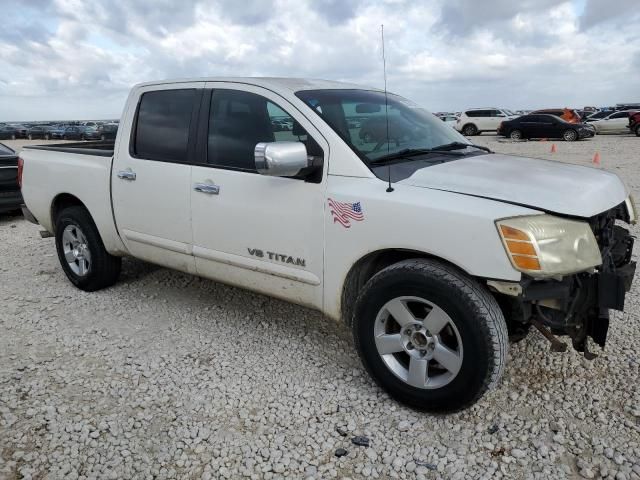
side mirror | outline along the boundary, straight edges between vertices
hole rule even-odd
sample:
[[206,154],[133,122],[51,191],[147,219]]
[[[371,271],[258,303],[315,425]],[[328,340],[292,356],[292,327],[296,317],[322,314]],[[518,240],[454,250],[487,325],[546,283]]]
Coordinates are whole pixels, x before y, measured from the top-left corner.
[[304,168],[309,167],[309,162],[306,148],[304,144],[300,142],[266,142],[258,143],[254,149],[255,165],[256,169],[260,174],[270,176],[295,176]]

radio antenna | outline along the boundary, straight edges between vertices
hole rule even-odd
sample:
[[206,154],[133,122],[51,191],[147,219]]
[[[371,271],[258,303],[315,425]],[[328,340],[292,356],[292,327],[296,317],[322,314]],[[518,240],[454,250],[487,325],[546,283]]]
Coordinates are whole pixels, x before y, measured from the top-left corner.
[[[382,23],[381,28],[382,50],[384,84],[385,106],[386,137],[387,149],[387,154],[391,153],[390,152],[389,121],[388,112],[388,99],[387,88],[386,65],[385,47],[384,34],[384,26]],[[389,193],[395,191],[391,185],[391,162],[388,165],[388,186],[386,190]]]

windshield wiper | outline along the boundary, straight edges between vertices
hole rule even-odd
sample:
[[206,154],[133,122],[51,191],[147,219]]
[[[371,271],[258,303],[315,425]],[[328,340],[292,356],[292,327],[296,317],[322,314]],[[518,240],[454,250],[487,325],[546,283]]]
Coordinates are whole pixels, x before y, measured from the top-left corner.
[[[458,142],[454,142],[454,143],[445,145],[432,148],[408,148],[391,153],[369,161],[372,164],[382,163],[388,161],[408,159],[417,155],[432,154],[437,154],[453,156],[462,156],[466,154],[455,150],[475,145],[465,144]],[[462,146],[457,146],[453,144],[456,143]]]
[[493,151],[487,147],[469,143],[457,142],[457,141],[431,148],[430,150],[439,150],[446,151],[462,149],[470,147],[476,148],[485,151],[489,153],[493,153]]

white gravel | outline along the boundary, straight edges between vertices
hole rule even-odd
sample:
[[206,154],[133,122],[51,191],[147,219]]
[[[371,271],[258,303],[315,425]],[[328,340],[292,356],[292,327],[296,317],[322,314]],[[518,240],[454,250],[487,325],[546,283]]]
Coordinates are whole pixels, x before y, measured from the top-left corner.
[[[17,217],[2,217],[0,225],[0,478],[257,478],[400,478],[404,479],[521,478],[581,478],[640,479],[640,340],[639,281],[628,298],[626,313],[614,313],[607,349],[595,361],[587,362],[577,353],[553,354],[537,333],[511,348],[509,363],[501,387],[467,411],[446,417],[417,413],[398,404],[376,387],[363,370],[353,348],[349,330],[312,311],[247,292],[127,259],[120,283],[108,290],[89,294],[74,289],[58,267],[53,240],[38,237],[38,228]],[[640,138],[615,136],[574,143],[557,142],[558,153],[548,154],[552,142],[499,143],[493,135],[472,138],[501,152],[542,156],[588,164],[598,149],[603,167],[619,172],[640,197]],[[350,439],[356,435],[369,437],[370,447],[355,446]],[[334,455],[339,447],[348,451],[342,458]]]

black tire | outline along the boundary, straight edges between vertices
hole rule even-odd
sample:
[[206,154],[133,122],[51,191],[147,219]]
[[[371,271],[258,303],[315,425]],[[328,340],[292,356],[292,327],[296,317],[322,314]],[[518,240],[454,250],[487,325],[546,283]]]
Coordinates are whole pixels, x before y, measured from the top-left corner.
[[463,127],[462,131],[463,135],[468,136],[474,136],[478,134],[478,128],[473,124],[468,124]]
[[635,127],[635,132],[636,136],[640,137],[640,124]]
[[[89,213],[84,207],[74,206],[62,210],[55,220],[55,236],[56,248],[61,266],[67,277],[77,288],[86,291],[96,291],[113,285],[118,279],[121,268],[121,258],[109,254],[106,250],[94,222]],[[87,241],[87,246],[92,259],[85,275],[79,275],[74,272],[66,261],[62,239],[64,231],[69,225],[73,225],[80,229]]]
[[524,136],[522,131],[518,129],[514,129],[509,133],[509,137],[513,140],[520,140],[524,139]]
[[[474,403],[488,390],[495,387],[501,378],[507,358],[508,340],[507,327],[501,310],[494,297],[476,281],[455,268],[435,260],[423,259],[411,259],[389,266],[372,277],[366,284],[358,296],[355,307],[353,321],[354,340],[360,356],[366,368],[379,385],[397,400],[419,410],[435,412],[451,412],[463,409]],[[462,364],[454,378],[440,388],[428,389],[413,386],[398,377],[391,371],[378,352],[374,335],[374,328],[378,314],[389,301],[401,297],[419,297],[435,304],[447,314],[459,332],[463,347]],[[407,355],[402,351],[397,355]]]
[[563,137],[564,141],[574,141],[578,140],[578,133],[573,129],[568,129],[563,133]]

